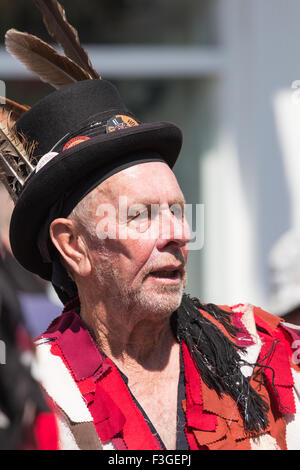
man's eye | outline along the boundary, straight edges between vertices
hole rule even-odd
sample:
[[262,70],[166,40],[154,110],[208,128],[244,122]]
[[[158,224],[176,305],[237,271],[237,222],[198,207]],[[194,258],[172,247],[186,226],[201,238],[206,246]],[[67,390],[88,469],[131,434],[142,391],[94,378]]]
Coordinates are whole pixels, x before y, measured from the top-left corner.
[[148,208],[146,205],[142,204],[135,204],[137,205],[132,205],[128,210],[128,221],[135,220],[143,220],[147,218],[148,218]]
[[142,211],[136,211],[136,213],[130,217],[129,216],[129,220],[143,220],[147,218],[148,218],[148,211],[146,210]]

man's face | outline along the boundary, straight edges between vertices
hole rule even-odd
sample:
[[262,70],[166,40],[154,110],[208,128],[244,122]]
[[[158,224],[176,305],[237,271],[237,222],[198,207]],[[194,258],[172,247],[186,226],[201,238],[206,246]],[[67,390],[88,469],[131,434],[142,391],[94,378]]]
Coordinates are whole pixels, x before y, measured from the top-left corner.
[[109,303],[117,302],[121,309],[138,314],[149,311],[153,315],[169,314],[179,306],[186,280],[187,243],[189,239],[189,229],[184,217],[184,197],[173,173],[167,165],[161,162],[147,162],[126,169],[109,178],[93,192],[93,206],[94,216],[91,220],[92,232],[96,233],[89,242],[90,256],[102,301]]

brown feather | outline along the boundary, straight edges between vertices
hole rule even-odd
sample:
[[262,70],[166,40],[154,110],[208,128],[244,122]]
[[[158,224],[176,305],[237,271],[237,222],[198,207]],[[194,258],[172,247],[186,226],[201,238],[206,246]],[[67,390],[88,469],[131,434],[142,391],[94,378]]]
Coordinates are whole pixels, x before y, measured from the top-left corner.
[[90,77],[85,71],[70,59],[58,53],[54,48],[35,36],[27,33],[21,32],[15,29],[9,29],[5,36],[5,43],[7,51],[13,56],[22,62],[25,67],[39,77],[44,82],[48,83],[57,89],[77,81],[89,79]]
[[26,152],[24,146],[11,129],[8,128],[9,123],[6,125],[1,119],[0,124],[0,179],[3,183],[14,201],[17,201],[18,192],[22,187],[26,179],[34,169],[34,167],[30,161],[29,157]]
[[24,176],[26,177],[34,170],[34,166],[30,160],[30,152],[32,152],[32,143],[30,146],[22,136],[17,135],[13,128],[10,127],[10,123],[8,120],[7,124],[0,122],[0,150],[5,152],[9,152],[17,161],[18,167],[24,166]]
[[34,171],[36,164],[35,158],[32,157],[32,153],[35,146],[34,142],[29,144],[25,136],[17,134],[17,133],[14,127],[9,127],[14,123],[11,119],[11,113],[6,113],[7,118],[7,122],[5,123],[3,112],[0,122],[0,180],[4,185],[14,202],[17,201],[19,193],[23,186],[28,176]]
[[44,23],[49,33],[57,43],[61,45],[64,50],[65,54],[89,73],[92,79],[101,78],[97,72],[93,68],[87,53],[82,46],[80,42],[77,30],[67,21],[65,10],[63,8],[57,0],[34,0],[37,6],[41,11]]
[[14,122],[18,120],[26,111],[30,109],[30,107],[28,106],[22,105],[9,99],[5,97],[0,96],[0,120],[4,122],[7,122],[7,118],[9,114],[10,121]]
[[[37,163],[37,158],[32,156],[37,143],[35,141],[29,142],[25,135],[19,131],[17,132],[15,127],[16,119],[16,110],[21,110],[25,109],[24,113],[30,108],[26,106],[21,105],[11,100],[4,98],[6,101],[5,105],[0,106],[0,140],[4,138],[3,134],[5,134],[7,140],[8,140],[15,145],[28,165],[29,171],[32,171],[35,167]],[[10,105],[12,107],[10,110]]]

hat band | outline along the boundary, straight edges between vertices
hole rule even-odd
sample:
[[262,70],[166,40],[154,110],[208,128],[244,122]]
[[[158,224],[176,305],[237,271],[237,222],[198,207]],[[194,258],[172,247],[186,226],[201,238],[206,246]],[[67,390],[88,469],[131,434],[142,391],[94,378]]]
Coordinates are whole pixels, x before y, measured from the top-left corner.
[[[99,135],[116,131],[131,127],[139,126],[141,122],[136,119],[132,113],[126,111],[126,114],[121,114],[124,111],[119,111],[115,110],[109,110],[109,112],[101,113],[92,116],[92,122],[90,117],[89,119],[89,123],[81,123],[84,124],[80,128],[73,132],[70,132],[64,136],[52,147],[50,151],[43,155],[39,160],[35,169],[36,174],[40,169],[57,155],[67,149]],[[102,121],[98,119],[102,117]],[[111,113],[119,113],[119,114],[113,114]],[[104,120],[104,114],[106,118]]]
[[88,124],[86,121],[82,123],[81,127],[75,131],[68,133],[64,136],[53,146],[49,152],[55,152],[59,153],[81,142],[102,134],[109,133],[131,127],[139,126],[140,123],[131,112],[121,110],[112,109],[107,112],[94,115],[90,118]]

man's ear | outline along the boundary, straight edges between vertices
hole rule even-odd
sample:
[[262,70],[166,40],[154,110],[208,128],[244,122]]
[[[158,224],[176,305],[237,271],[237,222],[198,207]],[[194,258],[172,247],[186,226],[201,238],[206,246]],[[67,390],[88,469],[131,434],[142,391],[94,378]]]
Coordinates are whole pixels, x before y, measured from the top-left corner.
[[86,244],[81,236],[77,234],[75,222],[69,219],[63,218],[58,218],[53,221],[50,226],[50,236],[53,243],[69,267],[71,272],[80,276],[86,276],[90,274],[91,270],[91,265]]

